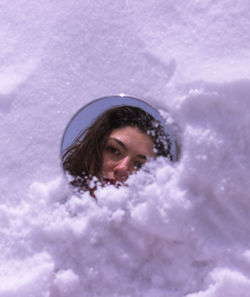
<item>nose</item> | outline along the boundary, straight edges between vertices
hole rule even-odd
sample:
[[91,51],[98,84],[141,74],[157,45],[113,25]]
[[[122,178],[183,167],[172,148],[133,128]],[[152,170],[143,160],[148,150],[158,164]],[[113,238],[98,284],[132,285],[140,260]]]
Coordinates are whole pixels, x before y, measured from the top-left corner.
[[117,181],[121,181],[122,182],[126,181],[131,171],[130,166],[130,161],[129,157],[124,157],[126,158],[121,159],[118,163],[114,168],[114,177]]

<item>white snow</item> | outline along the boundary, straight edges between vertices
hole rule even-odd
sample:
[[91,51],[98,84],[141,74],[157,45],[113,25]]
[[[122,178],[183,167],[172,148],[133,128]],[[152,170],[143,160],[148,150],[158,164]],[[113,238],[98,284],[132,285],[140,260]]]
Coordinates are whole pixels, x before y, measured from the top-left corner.
[[[2,0],[0,4],[0,112],[1,142],[0,263],[0,297],[81,297],[85,296],[160,297],[248,297],[250,289],[250,185],[249,181],[250,151],[250,9],[248,0],[165,1],[161,0],[141,1],[132,0],[110,1],[68,1]],[[117,189],[112,186],[98,189],[96,202],[87,192],[79,198],[70,191],[60,165],[60,142],[67,123],[77,110],[93,99],[116,93],[124,93],[138,97],[155,106],[166,116],[168,110],[176,123],[170,122],[181,144],[181,159],[173,166],[161,158],[147,165],[147,169],[129,178],[128,186]]]

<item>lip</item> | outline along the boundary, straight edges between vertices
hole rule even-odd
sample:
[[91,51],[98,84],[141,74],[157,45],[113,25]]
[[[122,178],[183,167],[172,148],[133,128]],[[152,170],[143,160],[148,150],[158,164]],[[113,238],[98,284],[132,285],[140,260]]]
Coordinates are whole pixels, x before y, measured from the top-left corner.
[[103,186],[108,185],[113,185],[117,188],[118,188],[123,185],[125,184],[121,182],[114,179],[104,178],[103,181]]
[[112,184],[113,185],[117,183],[118,182],[114,179],[104,178],[103,180],[104,184]]

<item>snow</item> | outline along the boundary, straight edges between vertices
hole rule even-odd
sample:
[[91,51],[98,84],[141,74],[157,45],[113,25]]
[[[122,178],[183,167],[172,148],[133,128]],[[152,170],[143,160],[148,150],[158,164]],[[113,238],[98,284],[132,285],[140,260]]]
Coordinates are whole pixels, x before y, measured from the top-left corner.
[[[249,194],[250,142],[250,55],[249,4],[248,0],[196,1],[140,1],[132,0],[110,1],[48,1],[38,2],[33,0],[11,1],[2,0],[0,4],[0,91],[1,163],[0,246],[1,250],[0,297],[70,297],[90,296],[171,297],[248,297],[250,286]],[[128,186],[117,189],[111,186],[97,190],[97,202],[86,192],[80,198],[72,193],[62,171],[60,161],[60,144],[65,127],[73,115],[84,105],[97,98],[122,92],[142,99],[158,108],[165,117],[169,111],[175,122],[171,124],[181,144],[181,158],[174,166],[162,159],[149,163],[146,171],[139,172],[128,180]]]

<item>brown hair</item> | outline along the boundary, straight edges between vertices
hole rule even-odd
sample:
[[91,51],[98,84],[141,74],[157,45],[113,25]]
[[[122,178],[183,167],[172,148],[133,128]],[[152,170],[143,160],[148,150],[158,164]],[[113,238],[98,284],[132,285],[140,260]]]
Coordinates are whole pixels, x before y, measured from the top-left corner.
[[126,126],[135,127],[144,133],[150,136],[153,141],[156,154],[156,156],[165,156],[174,162],[171,146],[173,145],[160,122],[154,119],[152,115],[140,108],[132,106],[117,106],[109,109],[105,111],[96,119],[94,123],[85,130],[81,132],[79,136],[75,139],[72,145],[67,148],[62,157],[64,170],[70,174],[73,178],[72,185],[79,187],[83,189],[88,189],[88,184],[90,179],[95,176],[98,178],[100,174],[102,163],[102,154],[104,146],[109,136],[114,129],[121,128]]

